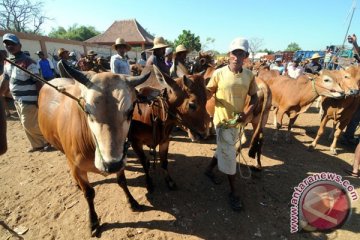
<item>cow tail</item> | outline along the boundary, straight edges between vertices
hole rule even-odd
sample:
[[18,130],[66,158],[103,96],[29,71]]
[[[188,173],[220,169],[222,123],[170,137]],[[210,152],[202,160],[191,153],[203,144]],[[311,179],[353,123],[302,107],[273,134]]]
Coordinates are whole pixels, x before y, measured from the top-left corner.
[[[262,143],[263,139],[260,136],[262,129],[262,123],[267,104],[268,98],[268,90],[264,86],[260,88],[263,92],[264,96],[260,117],[260,119],[256,129],[252,137],[248,154],[249,157],[254,158],[256,157],[256,153],[259,155],[260,151],[261,151]],[[259,159],[260,156],[258,156]]]

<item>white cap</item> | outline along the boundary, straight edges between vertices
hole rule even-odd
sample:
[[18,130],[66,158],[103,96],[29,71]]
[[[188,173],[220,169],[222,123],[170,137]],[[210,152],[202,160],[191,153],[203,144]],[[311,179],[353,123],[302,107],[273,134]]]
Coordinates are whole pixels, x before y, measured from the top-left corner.
[[280,57],[278,58],[277,59],[276,57],[275,62],[281,62],[282,60]]
[[239,38],[236,38],[230,43],[229,48],[229,52],[231,52],[238,49],[243,50],[247,52],[248,52],[249,46],[248,40],[241,37],[237,37]]
[[173,48],[169,47],[168,46],[165,50],[165,55],[163,56],[167,56],[173,52]]

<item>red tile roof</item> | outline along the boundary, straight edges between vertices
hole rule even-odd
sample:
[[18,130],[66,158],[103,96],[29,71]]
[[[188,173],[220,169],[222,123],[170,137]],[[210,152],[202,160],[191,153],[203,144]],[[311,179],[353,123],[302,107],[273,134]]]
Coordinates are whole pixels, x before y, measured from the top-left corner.
[[138,44],[152,45],[154,37],[150,34],[134,19],[116,21],[103,33],[87,40],[85,42],[101,44],[110,45],[114,44],[115,40],[120,37],[125,39],[125,41],[131,45]]

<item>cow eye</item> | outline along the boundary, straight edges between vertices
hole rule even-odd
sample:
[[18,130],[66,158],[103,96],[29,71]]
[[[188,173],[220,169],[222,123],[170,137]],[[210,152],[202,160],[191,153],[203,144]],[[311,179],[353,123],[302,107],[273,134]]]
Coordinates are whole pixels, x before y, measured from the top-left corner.
[[330,79],[324,79],[324,82],[328,82],[326,83],[330,82]]
[[189,107],[190,109],[195,111],[196,109],[196,104],[194,102],[190,102],[189,105]]

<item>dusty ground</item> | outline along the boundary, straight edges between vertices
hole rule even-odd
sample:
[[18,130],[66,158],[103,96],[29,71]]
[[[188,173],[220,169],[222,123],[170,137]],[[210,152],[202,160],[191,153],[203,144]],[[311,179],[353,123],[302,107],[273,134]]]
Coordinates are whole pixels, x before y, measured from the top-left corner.
[[[335,157],[330,154],[327,147],[330,143],[324,137],[316,152],[307,152],[306,147],[314,137],[319,121],[319,115],[311,108],[309,112],[302,115],[298,119],[292,144],[286,144],[282,138],[278,144],[271,143],[272,125],[267,124],[263,161],[264,169],[261,178],[245,179],[239,177],[237,183],[246,209],[240,213],[232,212],[227,203],[228,186],[225,177],[222,185],[214,185],[202,174],[211,157],[216,143],[214,139],[199,143],[192,143],[180,132],[175,132],[170,148],[169,161],[169,168],[179,188],[177,191],[169,191],[165,184],[158,165],[154,171],[155,192],[150,195],[147,194],[142,168],[130,148],[129,155],[129,162],[126,173],[130,190],[139,203],[147,206],[145,212],[132,212],[121,189],[115,182],[115,174],[108,177],[90,174],[89,178],[96,190],[95,207],[103,225],[101,239],[344,239],[360,239],[360,201],[352,203],[353,211],[349,221],[340,229],[331,233],[305,233],[289,234],[290,200],[294,187],[307,176],[312,173],[325,171],[334,172],[344,176],[342,169],[351,165],[354,148],[340,146],[339,155]],[[73,182],[68,169],[64,155],[57,151],[46,153],[27,153],[28,143],[19,121],[13,118],[8,120],[9,151],[0,157],[0,239],[89,239],[87,205],[84,198]],[[360,194],[360,180],[346,177],[357,189]],[[15,233],[16,228],[23,228],[26,232],[21,235]],[[247,164],[254,165],[254,161],[246,157]],[[243,154],[247,155],[247,147]],[[269,123],[273,122],[270,116]]]

